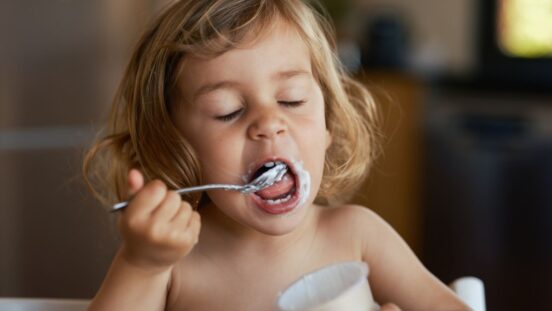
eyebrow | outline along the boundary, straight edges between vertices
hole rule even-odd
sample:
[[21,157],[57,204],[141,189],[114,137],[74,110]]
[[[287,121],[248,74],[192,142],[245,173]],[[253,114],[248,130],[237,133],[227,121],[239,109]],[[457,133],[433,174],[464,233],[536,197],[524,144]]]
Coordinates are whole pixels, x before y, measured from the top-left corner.
[[280,71],[274,74],[272,78],[274,80],[284,80],[289,79],[296,76],[306,75],[310,75],[311,73],[310,71],[301,69],[295,69],[291,70],[288,70]]
[[196,91],[193,97],[195,99],[199,97],[200,96],[219,89],[232,88],[236,87],[239,83],[234,81],[226,80],[222,81],[221,81],[213,83],[209,83],[202,86]]
[[[217,82],[213,83],[208,83],[200,87],[195,93],[193,97],[195,99],[202,95],[215,91],[219,89],[234,88],[241,84],[235,81],[227,80]],[[311,75],[311,71],[300,69],[295,69],[291,70],[287,70],[276,72],[271,78],[271,80],[286,80],[298,76]]]

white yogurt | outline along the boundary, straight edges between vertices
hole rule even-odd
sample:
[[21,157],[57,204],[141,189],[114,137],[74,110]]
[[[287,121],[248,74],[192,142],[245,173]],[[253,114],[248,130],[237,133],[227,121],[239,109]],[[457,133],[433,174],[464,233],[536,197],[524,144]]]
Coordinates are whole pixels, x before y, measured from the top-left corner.
[[299,182],[299,189],[300,193],[299,194],[300,200],[298,206],[303,205],[308,199],[310,194],[311,186],[311,181],[310,174],[303,167],[302,162],[296,161],[292,161],[294,167],[295,173],[297,175]]

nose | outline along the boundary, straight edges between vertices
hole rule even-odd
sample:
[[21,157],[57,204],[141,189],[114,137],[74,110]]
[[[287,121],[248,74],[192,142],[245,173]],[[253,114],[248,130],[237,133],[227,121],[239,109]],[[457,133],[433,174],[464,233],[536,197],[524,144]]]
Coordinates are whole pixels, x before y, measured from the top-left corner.
[[288,129],[285,121],[282,115],[277,112],[270,110],[266,110],[261,112],[258,116],[251,124],[248,129],[248,134],[251,139],[256,140],[271,140],[276,138],[286,133]]

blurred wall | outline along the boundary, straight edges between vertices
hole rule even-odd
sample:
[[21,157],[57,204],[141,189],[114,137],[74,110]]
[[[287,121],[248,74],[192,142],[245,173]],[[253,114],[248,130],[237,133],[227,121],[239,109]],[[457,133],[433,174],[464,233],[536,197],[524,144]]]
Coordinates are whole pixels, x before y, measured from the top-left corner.
[[455,74],[463,74],[472,70],[476,60],[476,42],[474,34],[476,34],[477,18],[476,12],[480,4],[475,0],[463,0],[459,1],[447,0],[443,1],[437,0],[419,0],[415,1],[403,0],[351,0],[359,9],[360,19],[366,22],[379,14],[393,14],[401,19],[407,29],[411,47],[410,54],[412,65],[423,70],[441,70]]
[[90,298],[98,288],[117,245],[117,235],[112,225],[113,220],[88,193],[81,180],[80,169],[84,148],[89,145],[101,123],[106,119],[106,112],[132,47],[144,25],[158,5],[147,0],[57,1],[13,1],[0,2],[1,38],[0,57],[0,296],[65,297]]

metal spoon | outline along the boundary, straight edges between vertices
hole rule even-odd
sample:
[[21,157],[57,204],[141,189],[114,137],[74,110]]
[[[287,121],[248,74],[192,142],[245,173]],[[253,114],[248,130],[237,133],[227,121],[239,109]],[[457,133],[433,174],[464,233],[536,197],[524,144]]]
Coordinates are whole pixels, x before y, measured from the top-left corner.
[[[278,162],[271,168],[256,178],[251,182],[244,185],[222,184],[209,184],[200,186],[181,188],[175,191],[180,194],[209,190],[221,190],[238,191],[245,194],[253,193],[272,185],[277,182],[280,181],[287,171],[287,165],[283,163]],[[126,207],[129,203],[129,201],[123,201],[112,206],[111,212],[119,211]]]

